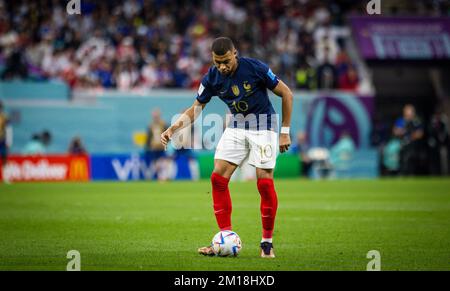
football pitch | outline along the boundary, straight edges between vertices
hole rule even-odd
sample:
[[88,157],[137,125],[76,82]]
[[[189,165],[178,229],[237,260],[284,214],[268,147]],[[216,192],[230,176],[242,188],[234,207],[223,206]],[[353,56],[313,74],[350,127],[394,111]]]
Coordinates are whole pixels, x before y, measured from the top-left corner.
[[131,182],[127,183],[109,182],[83,183],[32,183],[0,185],[0,270],[65,270],[70,259],[66,257],[69,250],[78,250],[81,258],[81,270],[261,270],[265,271],[292,270],[365,270],[370,259],[366,257],[369,251],[378,250],[381,256],[381,270],[450,270],[450,179],[407,179],[328,181],[276,180],[279,203],[274,239],[275,259],[259,259],[259,244],[261,233],[259,198],[255,182],[230,182],[230,189],[233,201],[233,227],[242,239],[243,249],[237,258],[205,257],[197,254],[197,248],[209,244],[217,229],[213,212],[209,181],[189,182]]

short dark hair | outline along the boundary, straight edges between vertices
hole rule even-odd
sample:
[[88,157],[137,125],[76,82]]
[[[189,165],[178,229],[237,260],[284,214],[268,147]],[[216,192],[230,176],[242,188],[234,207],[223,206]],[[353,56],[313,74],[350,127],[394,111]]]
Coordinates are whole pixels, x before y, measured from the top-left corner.
[[232,40],[230,38],[226,37],[220,37],[218,38],[217,38],[213,41],[211,49],[213,53],[214,53],[217,55],[225,55],[228,51],[232,51],[234,49],[234,45]]

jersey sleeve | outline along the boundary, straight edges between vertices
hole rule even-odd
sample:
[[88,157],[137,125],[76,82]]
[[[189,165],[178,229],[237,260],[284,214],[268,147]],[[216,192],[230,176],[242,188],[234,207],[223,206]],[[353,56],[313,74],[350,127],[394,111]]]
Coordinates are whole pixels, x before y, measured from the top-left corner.
[[215,94],[214,93],[209,84],[208,79],[208,74],[204,76],[199,86],[196,99],[201,103],[206,104],[204,103],[208,103]]
[[278,85],[279,81],[278,77],[274,74],[268,65],[258,60],[254,64],[256,72],[258,76],[262,81],[265,86],[269,89],[272,90]]

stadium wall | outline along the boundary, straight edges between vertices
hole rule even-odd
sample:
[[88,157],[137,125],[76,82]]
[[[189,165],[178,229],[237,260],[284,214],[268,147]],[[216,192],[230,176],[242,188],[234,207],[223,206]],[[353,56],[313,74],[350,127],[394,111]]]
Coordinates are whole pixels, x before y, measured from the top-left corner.
[[[195,91],[177,90],[156,90],[142,94],[114,91],[106,91],[79,98],[72,99],[62,85],[55,83],[33,84],[14,82],[6,84],[1,83],[0,98],[4,101],[7,112],[11,117],[13,129],[13,144],[11,152],[19,156],[33,133],[49,130],[52,135],[52,142],[46,152],[61,155],[66,153],[71,139],[75,136],[80,136],[90,155],[91,166],[90,179],[119,179],[125,175],[123,171],[133,167],[141,167],[142,174],[137,174],[137,168],[133,168],[125,180],[147,179],[152,169],[142,170],[144,166],[133,164],[133,157],[141,157],[143,149],[135,143],[134,137],[136,133],[144,134],[151,117],[151,111],[157,108],[161,108],[162,118],[169,123],[172,117],[191,105],[195,97]],[[350,132],[358,148],[358,152],[372,153],[369,143],[373,110],[373,98],[369,96],[360,96],[343,91],[311,92],[295,91],[294,96],[294,105],[292,117],[292,143],[296,144],[296,132],[305,131],[309,137],[310,145],[314,147],[331,147],[343,132]],[[198,174],[191,170],[171,173],[173,179],[192,179],[210,177],[214,150],[195,151],[198,163]],[[296,154],[284,155],[279,157],[277,175],[285,177],[297,177],[301,171]],[[225,116],[228,108],[219,100],[214,97],[203,112],[203,116],[213,113]],[[372,154],[361,154],[358,159],[377,165],[376,157]],[[270,97],[277,112],[281,112],[281,98],[273,95]],[[360,171],[366,177],[377,176],[374,166],[366,167],[367,171]],[[174,164],[176,169],[192,169],[192,165],[178,161]],[[117,160],[115,169],[111,161]],[[22,91],[15,89],[23,85]],[[354,176],[359,171],[352,171]]]
[[14,81],[0,82],[0,95],[2,99],[15,99],[36,100],[34,101],[43,100],[60,100],[64,101],[68,100],[70,94],[70,90],[66,83],[59,81],[37,82],[27,82],[16,80]]
[[[160,108],[164,121],[170,122],[172,117],[191,105],[195,97],[195,92],[179,90],[172,91],[168,90],[153,91],[147,94],[132,94],[116,92],[107,92],[85,99],[81,102],[76,100],[72,101],[66,96],[57,100],[43,97],[54,95],[45,93],[48,89],[42,88],[33,92],[28,92],[26,98],[14,95],[0,95],[12,120],[13,132],[13,145],[11,151],[15,153],[21,153],[23,148],[30,139],[32,134],[47,129],[52,133],[53,140],[47,151],[51,153],[66,153],[71,138],[79,135],[90,153],[111,153],[140,152],[141,148],[134,143],[133,137],[135,133],[144,133],[151,118],[150,114],[153,109]],[[344,131],[348,131],[359,148],[365,149],[370,147],[369,140],[373,110],[373,98],[369,96],[360,96],[345,92],[303,92],[299,91],[294,93],[294,106],[292,116],[292,138],[294,143],[296,133],[300,131],[307,132],[312,146],[319,146],[328,147],[334,144]],[[225,115],[228,109],[219,99],[213,98],[203,112],[203,116],[212,113]],[[271,95],[271,99],[277,112],[281,112],[281,98]],[[52,84],[48,92],[56,90]]]

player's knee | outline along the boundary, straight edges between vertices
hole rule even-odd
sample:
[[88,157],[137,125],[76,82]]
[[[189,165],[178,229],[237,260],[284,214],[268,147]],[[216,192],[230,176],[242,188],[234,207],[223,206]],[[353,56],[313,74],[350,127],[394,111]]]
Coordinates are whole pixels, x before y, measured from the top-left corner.
[[261,194],[267,194],[275,191],[273,179],[258,179],[257,181],[257,185],[258,189]]
[[237,166],[227,161],[218,159],[215,159],[214,162],[214,168],[213,173],[215,173],[219,175],[228,179],[230,179],[235,170]]
[[222,176],[216,173],[213,173],[211,176],[211,181],[213,189],[217,190],[218,191],[225,191],[228,187],[229,179]]
[[273,169],[265,169],[257,168],[256,171],[256,175],[258,179],[273,179]]
[[261,196],[261,198],[272,206],[277,205],[277,196],[274,185],[273,179],[258,179],[257,184],[258,190]]

